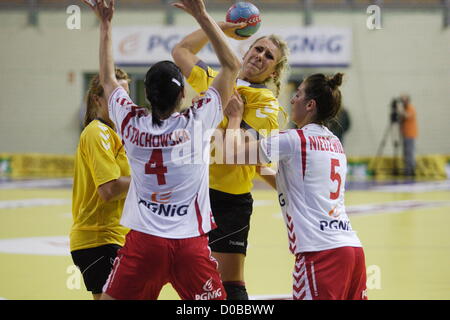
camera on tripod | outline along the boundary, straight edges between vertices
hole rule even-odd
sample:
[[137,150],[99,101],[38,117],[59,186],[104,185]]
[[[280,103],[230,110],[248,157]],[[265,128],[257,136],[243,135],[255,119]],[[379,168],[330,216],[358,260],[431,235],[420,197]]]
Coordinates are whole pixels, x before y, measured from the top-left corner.
[[403,103],[403,100],[400,98],[393,98],[391,102],[391,111],[390,118],[391,124],[394,123],[396,123],[400,121],[400,116],[398,108],[399,103]]
[[[391,100],[390,109],[390,122],[389,122],[377,151],[375,159],[374,169],[375,173],[384,170],[394,176],[399,175],[399,169],[397,161],[399,157],[399,151],[401,138],[400,127],[400,123],[402,119],[403,110],[399,110],[400,107],[404,107],[408,103],[404,96],[399,97],[395,97]],[[384,148],[388,140],[390,140],[392,144],[393,152],[393,156],[392,165],[388,165],[386,169],[380,168],[380,164],[382,163],[381,158]]]

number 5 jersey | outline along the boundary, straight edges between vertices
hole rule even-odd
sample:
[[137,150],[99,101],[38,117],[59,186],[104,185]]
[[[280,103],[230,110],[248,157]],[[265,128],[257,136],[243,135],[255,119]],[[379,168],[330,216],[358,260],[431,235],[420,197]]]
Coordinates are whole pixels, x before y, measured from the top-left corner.
[[152,124],[152,116],[145,108],[137,107],[123,88],[117,87],[111,95],[108,104],[110,118],[115,124],[122,140],[131,166],[131,183],[125,203],[121,224],[134,230],[161,237],[173,239],[189,238],[205,234],[215,227],[210,207],[209,192],[209,164],[210,140],[214,130],[223,118],[221,99],[215,88],[210,88],[202,98],[195,102],[193,106],[181,113],[176,112],[162,122],[160,127]]
[[298,130],[287,130],[262,140],[260,144],[260,153],[267,162],[279,161],[276,179],[279,200],[285,222],[287,227],[290,249],[293,254],[331,249],[346,246],[361,247],[360,240],[352,229],[344,206],[344,195],[347,161],[343,148],[338,138],[331,133],[326,127],[315,124],[309,124]]

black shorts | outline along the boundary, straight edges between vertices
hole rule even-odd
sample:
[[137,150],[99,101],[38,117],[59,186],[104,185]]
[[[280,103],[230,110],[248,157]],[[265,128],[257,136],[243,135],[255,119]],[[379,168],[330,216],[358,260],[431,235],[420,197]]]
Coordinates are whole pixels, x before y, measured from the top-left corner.
[[246,254],[248,242],[248,235],[250,227],[250,218],[253,208],[253,199],[250,193],[236,195],[222,192],[216,190],[210,189],[210,198],[212,211],[217,228],[213,230],[209,233],[209,246],[213,252],[230,253],[239,253]]
[[114,260],[117,255],[117,251],[122,247],[115,244],[110,244],[97,247],[71,251],[72,258],[75,265],[79,268],[84,280],[87,290],[92,292],[92,294],[100,294],[112,268]]

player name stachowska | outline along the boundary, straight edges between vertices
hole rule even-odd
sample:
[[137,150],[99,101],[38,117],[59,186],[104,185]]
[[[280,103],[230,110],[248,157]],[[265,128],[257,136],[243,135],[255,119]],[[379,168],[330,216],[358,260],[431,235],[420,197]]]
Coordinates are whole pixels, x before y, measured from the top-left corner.
[[157,148],[174,146],[179,144],[184,143],[190,140],[189,131],[182,129],[176,130],[170,133],[159,135],[154,135],[147,132],[142,132],[137,128],[129,124],[124,134],[124,138],[128,140],[133,144],[143,147],[152,148]]

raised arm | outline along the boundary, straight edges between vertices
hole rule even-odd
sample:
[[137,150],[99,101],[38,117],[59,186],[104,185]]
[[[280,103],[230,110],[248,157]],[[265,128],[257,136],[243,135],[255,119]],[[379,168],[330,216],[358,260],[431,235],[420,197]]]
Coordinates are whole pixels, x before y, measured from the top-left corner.
[[183,74],[188,79],[193,68],[197,63],[200,59],[195,55],[208,43],[208,39],[204,31],[201,29],[190,34],[184,38],[177,44],[174,47],[172,51],[172,56],[175,63],[181,70]]
[[[208,37],[202,28],[188,35],[175,45],[172,51],[172,56],[174,61],[181,70],[184,76],[187,78],[189,77],[193,67],[195,66],[200,59],[198,58],[197,54],[209,41]],[[247,39],[236,35],[235,30],[246,26],[246,23],[238,23],[238,24],[226,22],[219,22],[218,25],[227,36],[239,40]]]
[[118,82],[115,75],[115,69],[112,50],[112,19],[114,12],[114,0],[93,0],[96,5],[92,5],[88,0],[81,0],[93,10],[100,22],[100,47],[99,51],[100,67],[99,75],[101,84],[104,90],[105,96],[108,99],[115,88],[119,86]]
[[[226,106],[233,92],[234,83],[240,69],[241,65],[240,61],[231,48],[224,33],[208,13],[205,8],[203,0],[183,0],[172,5],[176,7],[182,9],[194,17],[210,41],[215,51],[221,65],[221,70],[214,80],[212,85],[220,94],[223,106]],[[187,69],[185,65],[184,69]]]

